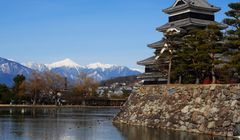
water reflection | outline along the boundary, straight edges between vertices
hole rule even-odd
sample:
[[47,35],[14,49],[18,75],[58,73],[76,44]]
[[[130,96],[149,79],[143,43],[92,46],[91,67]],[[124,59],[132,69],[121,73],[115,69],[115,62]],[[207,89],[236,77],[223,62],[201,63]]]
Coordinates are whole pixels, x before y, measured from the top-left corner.
[[169,130],[157,129],[144,127],[136,126],[131,126],[123,124],[114,124],[122,134],[123,136],[124,134],[125,139],[130,140],[233,140],[233,138],[218,137],[214,137],[206,135],[202,135],[191,133],[181,132],[177,132]]
[[7,109],[0,109],[0,140],[160,140],[227,140],[224,138],[215,138],[203,135],[192,134],[175,132],[170,131],[153,129],[144,127],[135,127],[126,125],[112,124],[112,119],[119,110],[118,109],[100,108],[102,109],[92,108],[58,108],[60,109],[52,108],[45,108],[41,109],[37,108],[24,108],[16,109],[11,108]]
[[79,109],[75,108],[45,109],[39,109],[35,108],[31,109],[23,108],[21,109],[0,109],[0,140],[63,140],[77,140],[81,139],[86,140],[112,140],[110,139],[122,140],[123,138],[116,128],[112,125],[111,121],[114,116],[118,111],[118,109]]

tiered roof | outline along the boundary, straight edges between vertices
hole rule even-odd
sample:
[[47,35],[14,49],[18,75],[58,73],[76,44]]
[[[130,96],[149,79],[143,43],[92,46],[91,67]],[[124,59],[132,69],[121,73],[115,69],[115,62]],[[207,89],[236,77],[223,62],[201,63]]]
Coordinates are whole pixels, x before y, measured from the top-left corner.
[[[208,25],[213,24],[217,24],[221,27],[224,28],[226,27],[222,24],[215,22],[215,20],[214,13],[220,11],[220,8],[212,5],[207,2],[207,0],[176,0],[176,1],[172,6],[162,11],[169,15],[169,22],[166,24],[162,26],[157,28],[157,31],[166,33],[170,30],[174,29],[179,31],[182,32],[186,31],[192,28],[193,27],[205,27]],[[161,60],[156,60],[156,55],[141,61],[137,62],[138,65],[142,65],[146,67],[145,72],[145,73],[137,77],[141,78],[139,79],[144,79],[144,81],[150,81],[150,84],[159,83],[163,83],[167,81],[166,73],[165,69],[156,68],[158,69],[152,69],[150,68],[155,66],[160,65],[164,67],[166,63],[170,62],[161,58]],[[160,50],[164,46],[164,42],[165,41],[161,40],[159,41],[148,45],[149,48],[156,49],[155,53]]]
[[167,29],[172,28],[184,28],[190,26],[200,26],[204,27],[210,24],[218,24],[218,25],[223,27],[224,26],[214,21],[214,13],[220,11],[221,9],[221,8],[214,6],[210,4],[205,0],[176,0],[176,1],[172,6],[162,11],[170,15],[170,17],[178,15],[189,12],[192,14],[191,12],[196,13],[203,14],[205,15],[196,15],[199,17],[207,15],[210,15],[210,17],[204,17],[206,18],[210,18],[211,20],[192,17],[189,16],[189,17],[182,18],[178,20],[170,21],[166,24],[162,26],[157,28],[157,31],[164,32],[166,32]]

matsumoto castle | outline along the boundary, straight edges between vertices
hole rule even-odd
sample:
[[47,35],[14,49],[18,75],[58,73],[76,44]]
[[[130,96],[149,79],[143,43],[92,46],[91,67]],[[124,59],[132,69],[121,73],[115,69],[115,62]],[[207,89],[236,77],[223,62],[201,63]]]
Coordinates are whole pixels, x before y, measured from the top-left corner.
[[[215,22],[215,18],[214,14],[222,9],[219,9],[221,8],[215,6],[208,3],[207,0],[176,0],[176,1],[172,6],[168,8],[163,10],[163,12],[169,15],[169,22],[164,25],[157,28],[156,30],[160,32],[166,33],[169,31],[175,31],[179,32],[186,31],[190,30],[190,29],[198,27],[203,28],[210,24],[217,24],[221,26],[225,26],[219,23]],[[149,48],[155,49],[155,55],[151,57],[141,61],[137,62],[140,66],[141,65],[145,66],[145,73],[139,76],[138,78],[144,80],[144,84],[162,84],[167,83],[167,79],[168,73],[167,74],[168,64],[168,60],[166,59],[155,59],[157,58],[156,54],[164,47],[164,43],[163,41],[159,41],[148,45]]]

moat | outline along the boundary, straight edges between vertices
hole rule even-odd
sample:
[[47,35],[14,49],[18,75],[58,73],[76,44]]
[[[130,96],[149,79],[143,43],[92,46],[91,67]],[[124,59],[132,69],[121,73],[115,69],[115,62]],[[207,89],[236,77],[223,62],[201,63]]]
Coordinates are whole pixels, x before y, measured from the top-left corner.
[[[37,140],[100,140],[165,140],[208,140],[212,139],[217,140],[223,140],[226,138],[220,137],[213,137],[206,135],[193,134],[182,132],[177,132],[162,130],[151,128],[133,126],[125,125],[113,124],[112,121],[113,117],[119,112],[119,109],[109,108],[43,108],[2,108],[0,111],[0,140],[28,140],[32,139]],[[226,140],[232,140],[230,137]]]

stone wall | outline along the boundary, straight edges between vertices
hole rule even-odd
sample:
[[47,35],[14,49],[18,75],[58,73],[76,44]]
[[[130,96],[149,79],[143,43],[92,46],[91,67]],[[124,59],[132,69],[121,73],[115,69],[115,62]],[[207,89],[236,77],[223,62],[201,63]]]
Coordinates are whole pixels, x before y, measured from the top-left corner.
[[213,135],[230,136],[236,136],[240,135],[240,89],[240,85],[158,85],[156,86],[142,86],[137,92],[132,94],[122,108],[119,114],[115,117],[114,122],[117,123],[123,123],[135,125],[139,125],[151,127],[162,128],[185,131],[189,132],[209,134]]

